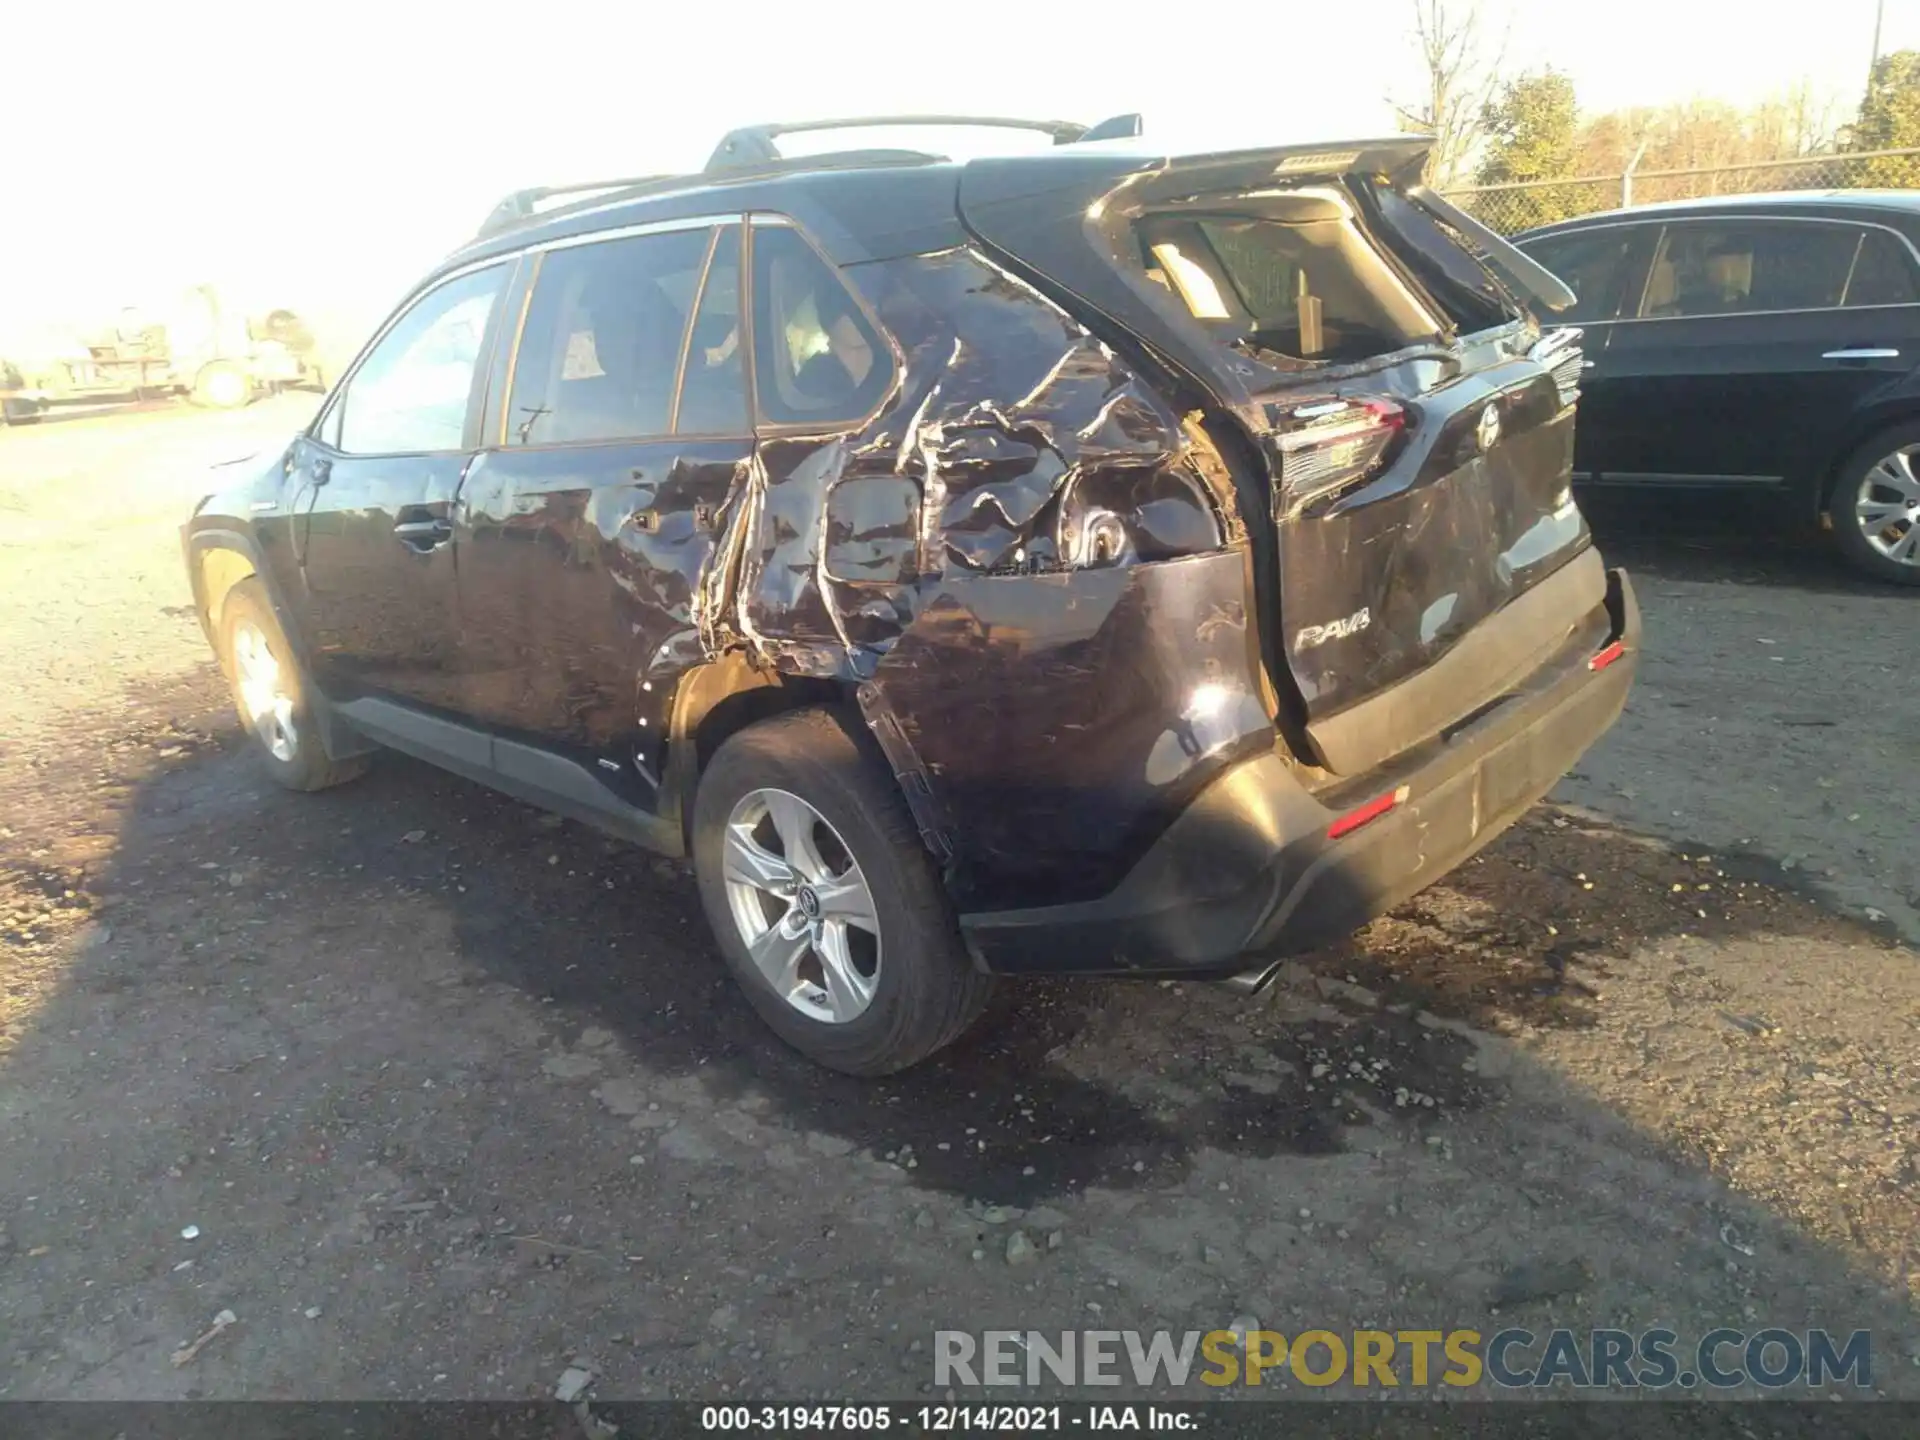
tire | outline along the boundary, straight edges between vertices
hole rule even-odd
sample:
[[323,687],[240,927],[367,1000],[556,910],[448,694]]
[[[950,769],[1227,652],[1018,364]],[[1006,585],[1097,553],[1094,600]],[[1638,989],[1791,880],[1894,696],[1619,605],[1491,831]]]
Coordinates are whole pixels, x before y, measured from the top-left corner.
[[[272,780],[293,791],[318,791],[359,777],[368,767],[364,755],[337,761],[327,755],[308,703],[310,687],[278,621],[262,583],[255,577],[237,583],[226,597],[221,616],[221,661],[228,676],[236,710]],[[262,645],[271,664],[271,680],[256,657]]]
[[[1836,546],[1855,572],[1883,582],[1920,587],[1920,479],[1908,480],[1920,476],[1920,423],[1908,423],[1879,432],[1852,453],[1840,466],[1827,505]],[[1869,487],[1869,480],[1882,462],[1905,453],[1908,469],[1889,475],[1890,485]],[[1877,533],[1859,517],[1863,502],[1889,519]],[[1904,502],[1905,517],[1891,507]]]
[[192,393],[193,402],[204,408],[234,410],[246,407],[253,399],[254,386],[252,380],[240,366],[224,361],[215,361],[202,366],[195,377]]
[[[832,710],[810,709],[768,720],[740,732],[723,744],[702,777],[695,801],[693,849],[701,896],[723,958],[760,1018],[793,1048],[825,1067],[855,1076],[879,1076],[902,1071],[951,1043],[980,1016],[992,982],[970,964],[943,888],[893,776],[864,730]],[[727,857],[736,824],[743,827],[770,799],[779,795],[780,818],[792,818],[786,801],[799,800],[827,830],[813,829],[813,862],[826,861],[820,896],[844,895],[848,874],[864,882],[874,928],[870,947],[860,924],[832,919],[838,903],[758,897],[729,883]],[[874,962],[865,1009],[842,1019],[827,1018],[826,956],[833,942],[785,942],[800,953],[791,990],[777,989],[751,955],[745,927],[770,918],[784,907],[788,919],[813,915],[827,937],[840,924],[839,953],[859,964],[866,949]],[[784,865],[787,849],[771,808],[755,832],[764,857]],[[735,912],[736,901],[751,908],[745,922]]]

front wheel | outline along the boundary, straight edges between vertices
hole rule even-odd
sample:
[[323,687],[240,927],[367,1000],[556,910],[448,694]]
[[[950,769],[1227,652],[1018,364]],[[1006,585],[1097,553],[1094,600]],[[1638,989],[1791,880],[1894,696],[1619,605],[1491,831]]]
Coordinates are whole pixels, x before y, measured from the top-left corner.
[[703,775],[695,802],[694,855],[702,900],[726,963],[761,1018],[790,1045],[820,1064],[853,1075],[878,1076],[903,1070],[952,1042],[978,1017],[988,997],[990,979],[971,966],[941,884],[895,781],[863,735],[837,713],[815,709],[780,717],[742,730],[722,747]]
[[1886,430],[1855,451],[1841,467],[1827,508],[1839,550],[1858,572],[1883,581],[1920,586],[1920,424],[1910,424]]
[[236,584],[227,596],[222,611],[222,655],[237,710],[273,780],[291,790],[316,791],[356,778],[368,768],[363,757],[334,761],[326,752],[311,713],[308,687],[262,583],[253,577]]

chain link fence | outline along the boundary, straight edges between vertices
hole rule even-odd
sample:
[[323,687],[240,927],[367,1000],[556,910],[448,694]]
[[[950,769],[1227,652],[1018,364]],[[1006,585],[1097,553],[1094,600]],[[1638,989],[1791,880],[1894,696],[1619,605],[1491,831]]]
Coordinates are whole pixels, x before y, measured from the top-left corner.
[[1637,204],[1776,191],[1876,188],[1920,188],[1920,148],[1844,154],[1831,154],[1713,168],[1653,170],[1448,190],[1449,198],[1494,230],[1508,234],[1565,219]]

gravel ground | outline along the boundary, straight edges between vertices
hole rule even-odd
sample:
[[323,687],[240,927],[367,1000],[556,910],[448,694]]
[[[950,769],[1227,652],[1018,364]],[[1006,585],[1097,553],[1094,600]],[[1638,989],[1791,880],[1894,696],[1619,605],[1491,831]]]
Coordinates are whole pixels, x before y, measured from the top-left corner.
[[[1243,1316],[1275,1329],[1669,1326],[1690,1339],[1716,1326],[1873,1329],[1875,1390],[1920,1396],[1920,977],[1913,955],[1913,786],[1912,681],[1893,672],[1917,596],[1862,591],[1780,544],[1663,526],[1660,540],[1611,537],[1639,576],[1651,650],[1630,713],[1563,791],[1472,865],[1345,945],[1303,959],[1252,1004],[1207,985],[1004,985],[986,1024],[936,1064],[877,1085],[819,1073],[770,1041],[725,983],[684,870],[397,757],[357,784],[311,798],[277,791],[250,764],[191,615],[174,530],[197,488],[189,471],[299,423],[306,398],[229,415],[163,411],[0,431],[0,1396],[12,1398],[409,1398],[546,1396],[569,1364],[593,1371],[595,1397],[925,1397],[936,1328],[1220,1328]],[[225,1309],[238,1318],[186,1365],[169,1358]]]

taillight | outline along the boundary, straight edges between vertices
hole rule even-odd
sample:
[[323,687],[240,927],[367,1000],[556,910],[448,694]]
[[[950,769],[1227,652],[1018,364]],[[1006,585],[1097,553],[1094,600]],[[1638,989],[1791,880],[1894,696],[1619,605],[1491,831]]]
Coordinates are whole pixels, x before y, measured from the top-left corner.
[[1275,436],[1280,454],[1280,486],[1286,509],[1293,510],[1321,495],[1371,477],[1382,468],[1390,450],[1407,425],[1407,413],[1399,404],[1385,399],[1323,401],[1292,407],[1283,418],[1284,428]]

